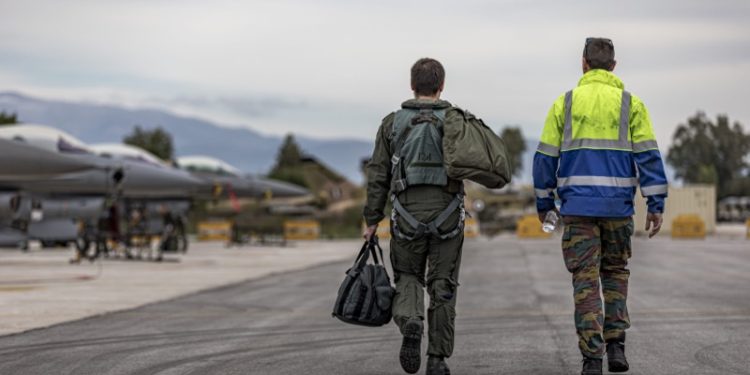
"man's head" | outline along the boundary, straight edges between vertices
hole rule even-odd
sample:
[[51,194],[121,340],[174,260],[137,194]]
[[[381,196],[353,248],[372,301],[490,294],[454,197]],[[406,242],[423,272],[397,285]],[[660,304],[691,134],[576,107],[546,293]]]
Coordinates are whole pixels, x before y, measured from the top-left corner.
[[415,63],[411,69],[411,87],[414,92],[415,97],[431,97],[438,98],[443,90],[445,77],[445,71],[441,63],[434,59],[430,58],[422,58]]
[[610,71],[613,71],[616,65],[614,47],[612,41],[606,38],[587,38],[583,53],[582,63],[584,73],[592,69],[602,69]]

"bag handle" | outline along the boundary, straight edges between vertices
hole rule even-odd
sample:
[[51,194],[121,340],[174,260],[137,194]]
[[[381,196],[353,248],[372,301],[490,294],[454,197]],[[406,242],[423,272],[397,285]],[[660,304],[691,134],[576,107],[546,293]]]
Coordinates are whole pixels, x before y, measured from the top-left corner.
[[351,267],[354,269],[361,269],[366,263],[369,257],[369,245],[368,241],[365,241],[355,260],[354,265]]
[[373,236],[370,241],[371,251],[375,264],[379,264],[376,255],[376,249],[382,263],[383,269],[390,283],[390,276],[387,268],[385,265],[385,261],[382,248],[379,244],[379,240],[378,240],[377,236]]
[[[370,240],[367,244],[369,247],[373,260],[376,265],[380,264],[385,265],[385,259],[384,261],[383,251],[379,244],[379,240],[377,236],[373,235]],[[380,260],[378,260],[378,252],[379,256]],[[376,253],[376,249],[378,250]]]
[[353,265],[353,269],[359,270],[365,266],[371,254],[373,261],[376,265],[382,265],[386,274],[390,281],[390,276],[385,265],[385,261],[382,248],[379,244],[378,236],[373,235],[369,241],[365,241]]
[[367,262],[371,255],[374,263],[378,265],[383,264],[384,266],[385,262],[382,248],[380,247],[378,239],[376,235],[373,235],[369,241],[367,239],[364,243],[355,260],[353,267],[358,269],[364,266]]

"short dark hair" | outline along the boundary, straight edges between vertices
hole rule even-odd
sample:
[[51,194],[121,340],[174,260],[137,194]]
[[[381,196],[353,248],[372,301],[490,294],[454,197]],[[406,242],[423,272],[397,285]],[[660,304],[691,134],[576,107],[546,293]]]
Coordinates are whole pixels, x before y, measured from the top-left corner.
[[613,43],[610,39],[602,38],[587,38],[583,54],[585,60],[592,69],[599,69],[612,70],[615,62],[615,55]]
[[440,90],[444,83],[445,77],[445,70],[440,62],[431,58],[421,58],[411,67],[411,85],[414,91],[418,95],[434,95]]

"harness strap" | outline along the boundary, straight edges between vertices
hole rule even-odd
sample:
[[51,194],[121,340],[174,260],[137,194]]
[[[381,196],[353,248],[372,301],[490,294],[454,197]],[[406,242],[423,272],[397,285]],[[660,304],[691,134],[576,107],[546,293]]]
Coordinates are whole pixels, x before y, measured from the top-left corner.
[[[428,233],[442,240],[452,238],[464,231],[465,211],[463,205],[463,194],[457,194],[448,206],[439,214],[437,218],[428,224],[422,223],[406,210],[393,193],[392,198],[393,209],[391,219],[393,232],[398,237],[409,241],[420,238]],[[450,216],[456,209],[460,209],[460,218],[456,227],[448,233],[440,233],[439,228]],[[400,231],[397,222],[399,216],[403,217],[408,224],[416,230],[414,236],[409,236]]]
[[456,196],[447,207],[435,220],[428,224],[428,228],[433,235],[440,236],[441,234],[438,229],[450,216],[463,202],[463,198],[457,194]]
[[[414,239],[419,238],[424,235],[425,231],[429,228],[425,224],[416,219],[413,215],[406,210],[394,194],[392,197],[393,211],[392,216],[392,220],[394,231],[400,237],[410,241]],[[414,236],[408,236],[399,231],[396,220],[399,215],[416,231]]]

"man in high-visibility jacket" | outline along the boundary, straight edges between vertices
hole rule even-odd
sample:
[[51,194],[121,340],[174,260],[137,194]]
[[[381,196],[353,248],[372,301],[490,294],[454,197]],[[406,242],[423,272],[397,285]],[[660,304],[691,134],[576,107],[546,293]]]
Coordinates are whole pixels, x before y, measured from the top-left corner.
[[[602,374],[602,359],[606,350],[609,372],[625,372],[629,367],[624,353],[625,331],[630,325],[626,303],[629,273],[627,266],[631,253],[631,237],[633,233],[634,195],[638,186],[648,202],[647,227],[650,237],[659,232],[667,193],[667,182],[648,111],[640,99],[626,91],[621,80],[612,73],[616,64],[612,40],[603,38],[587,38],[582,61],[584,74],[576,88],[559,97],[554,103],[547,117],[539,146],[534,159],[533,176],[540,221],[550,211],[555,210],[555,190],[561,202],[560,213],[565,224],[562,243],[565,266],[572,274],[575,308],[574,318],[581,352],[584,358],[582,375]],[[600,280],[604,298],[604,314],[600,294]]]

